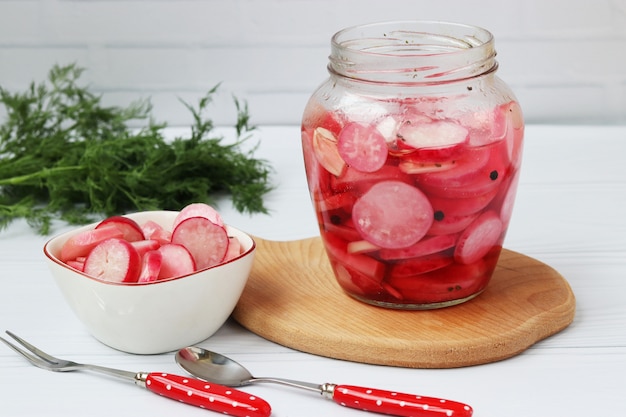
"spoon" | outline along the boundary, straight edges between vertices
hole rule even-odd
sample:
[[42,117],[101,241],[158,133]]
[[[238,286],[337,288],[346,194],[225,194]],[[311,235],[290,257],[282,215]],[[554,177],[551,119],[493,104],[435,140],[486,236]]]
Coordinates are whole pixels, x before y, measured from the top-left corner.
[[237,387],[263,382],[274,383],[307,390],[319,393],[324,397],[344,406],[378,413],[398,416],[433,417],[471,417],[473,412],[469,405],[449,400],[348,385],[339,385],[330,383],[318,384],[280,378],[255,377],[245,368],[237,362],[221,354],[209,351],[199,347],[192,346],[184,348],[177,352],[175,360],[184,370],[201,379],[228,386]]

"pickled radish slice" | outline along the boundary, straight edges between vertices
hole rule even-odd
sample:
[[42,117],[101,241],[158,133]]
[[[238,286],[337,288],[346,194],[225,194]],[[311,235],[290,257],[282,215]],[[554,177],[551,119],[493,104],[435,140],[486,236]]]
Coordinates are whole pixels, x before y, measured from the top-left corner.
[[493,211],[487,211],[480,215],[460,236],[455,249],[454,258],[457,262],[464,264],[470,264],[479,260],[487,254],[492,248],[498,244],[503,230],[503,225],[498,214]]
[[101,243],[91,250],[85,261],[84,269],[84,273],[95,278],[105,281],[117,283],[130,282],[136,282],[140,273],[141,263],[141,259],[138,253],[130,243],[120,238],[112,238]]
[[81,257],[86,257],[90,252],[94,248],[99,244],[111,238],[123,238],[123,232],[113,225],[98,228],[97,229],[81,232],[69,238],[63,246],[61,250],[60,257],[61,261],[66,262]]
[[469,198],[459,198],[455,199],[451,198],[443,198],[433,195],[429,195],[429,199],[433,207],[434,213],[441,212],[441,216],[463,216],[476,213],[480,211],[489,205],[491,201],[495,198],[498,193],[499,189],[495,189],[485,194]]
[[403,172],[407,174],[422,174],[434,172],[439,172],[444,171],[448,169],[454,168],[456,163],[454,160],[438,162],[428,161],[424,161],[405,159],[398,164],[398,168]]
[[462,187],[476,180],[479,175],[487,165],[491,156],[490,148],[470,149],[463,156],[454,161],[454,166],[449,169],[438,170],[426,173],[417,177],[419,184],[430,187],[436,188]]
[[462,231],[472,223],[478,217],[479,213],[474,213],[467,215],[444,215],[440,218],[438,215],[443,212],[435,212],[434,220],[427,233],[430,235],[447,235],[457,233]]
[[332,235],[337,237],[343,240],[350,241],[360,241],[362,238],[358,231],[351,225],[337,224],[339,225],[328,222],[324,227],[324,231],[326,235]]
[[506,114],[505,118],[507,122],[506,125],[507,130],[505,138],[509,160],[513,166],[518,167],[521,162],[522,144],[524,129],[524,122],[520,107],[515,101],[501,107]]
[[469,140],[468,130],[459,124],[447,121],[438,121],[429,123],[406,123],[401,126],[397,133],[397,145],[399,149],[407,148],[411,149],[415,149],[418,158],[428,160],[447,160],[456,156],[461,152]]
[[184,207],[179,213],[176,217],[173,224],[172,229],[173,230],[183,221],[189,218],[194,217],[203,217],[220,226],[225,225],[220,215],[214,208],[207,204],[203,203],[193,203]]
[[137,250],[138,254],[142,257],[148,252],[158,249],[162,245],[156,240],[151,239],[142,240],[130,242],[133,247]]
[[109,226],[114,226],[118,228],[123,234],[123,239],[129,242],[137,241],[145,239],[144,234],[141,227],[133,220],[127,217],[121,216],[111,216],[100,222],[94,229],[98,229]]
[[150,220],[148,220],[140,226],[144,235],[145,239],[151,239],[151,236],[158,230],[162,230],[163,228],[162,226],[154,221]]
[[454,262],[453,258],[447,255],[437,254],[433,254],[415,258],[402,260],[395,263],[390,267],[390,275],[397,277],[417,277],[419,275],[440,269],[450,265]]
[[374,172],[381,168],[385,163],[388,153],[388,149],[385,138],[374,126],[354,122],[346,125],[342,130],[338,138],[337,146],[339,154],[345,163],[362,172]]
[[379,284],[384,277],[385,269],[385,265],[381,262],[371,257],[365,255],[348,253],[348,242],[343,240],[338,237],[331,234],[325,234],[323,237],[328,255],[331,261],[344,265],[348,265],[354,276],[359,276],[369,282]]
[[241,244],[237,237],[231,236],[229,236],[229,241],[228,250],[224,259],[224,261],[227,261],[235,258],[241,254]]
[[312,139],[313,152],[318,162],[329,172],[337,176],[341,175],[346,166],[346,164],[339,153],[337,145],[337,139],[331,131],[321,127],[317,127],[314,132]]
[[369,173],[360,172],[353,167],[349,167],[343,172],[341,176],[332,178],[330,183],[332,190],[336,193],[346,192],[346,191],[358,193],[362,193],[366,191],[375,183],[388,180],[395,180],[413,184],[413,181],[411,177],[394,166],[388,165],[384,165],[379,170]]
[[139,277],[137,283],[143,283],[157,281],[161,270],[162,261],[163,257],[161,252],[158,249],[146,252],[142,258],[142,266]]
[[519,179],[519,172],[510,182],[507,187],[503,198],[500,203],[500,218],[503,224],[509,224],[513,211],[515,197],[518,183]]
[[405,248],[395,249],[381,249],[378,254],[378,258],[385,260],[397,260],[414,258],[429,255],[447,250],[455,246],[458,236],[455,234],[448,234],[450,235],[428,236],[422,239],[413,245]]
[[468,265],[454,263],[446,267],[437,269],[419,276],[399,276],[391,275],[386,283],[400,293],[403,300],[409,300],[413,303],[432,303],[449,301],[470,296],[480,291],[487,285],[491,273],[495,265],[496,258],[489,255],[485,258]]
[[225,228],[203,217],[192,217],[182,221],[172,232],[172,243],[184,246],[191,254],[195,262],[196,266],[199,270],[221,263],[225,257],[228,249],[229,239]]
[[395,181],[384,181],[374,185],[359,199],[355,202],[352,213],[352,217],[356,228],[364,239],[383,248],[401,248],[409,246],[420,240],[426,233],[433,223],[433,212],[432,207],[426,196],[418,189],[403,182]]
[[146,239],[155,240],[162,244],[170,243],[171,239],[171,231],[165,229],[157,223],[153,221],[149,220],[141,226],[143,232]]
[[364,297],[371,297],[384,291],[380,280],[374,279],[355,270],[346,264],[335,262],[333,264],[337,281],[344,291],[345,291],[349,294]]
[[196,271],[196,265],[190,252],[182,245],[170,243],[172,244],[165,244],[158,249],[162,256],[162,259],[158,279],[165,279],[190,274]]
[[67,265],[76,270],[82,272],[84,272],[84,261],[72,260],[66,262]]
[[464,157],[458,160],[455,168],[441,172],[429,173],[417,176],[417,181],[423,191],[428,194],[444,198],[471,198],[491,193],[497,190],[501,183],[510,175],[511,169],[507,154],[506,145],[503,141],[485,147],[468,151]]
[[351,207],[357,198],[353,193],[346,192],[346,193],[333,194],[326,198],[319,201],[318,203],[321,211],[328,211],[340,209],[345,209]]

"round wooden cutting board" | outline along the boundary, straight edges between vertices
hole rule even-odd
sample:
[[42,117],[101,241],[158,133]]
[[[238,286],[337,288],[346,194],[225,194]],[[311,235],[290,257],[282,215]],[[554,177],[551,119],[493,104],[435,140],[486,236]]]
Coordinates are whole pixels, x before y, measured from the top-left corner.
[[249,281],[233,314],[234,319],[249,330],[269,340],[294,349],[327,357],[364,363],[415,368],[450,368],[482,364],[505,359],[520,353],[535,343],[566,328],[573,320],[575,312],[575,297],[565,279],[552,268],[534,259],[513,251],[503,250],[495,273],[486,290],[475,299],[460,305],[436,310],[418,311],[391,310],[367,305],[346,295],[336,283],[320,239],[316,237],[298,241],[278,242],[255,238],[258,250]]

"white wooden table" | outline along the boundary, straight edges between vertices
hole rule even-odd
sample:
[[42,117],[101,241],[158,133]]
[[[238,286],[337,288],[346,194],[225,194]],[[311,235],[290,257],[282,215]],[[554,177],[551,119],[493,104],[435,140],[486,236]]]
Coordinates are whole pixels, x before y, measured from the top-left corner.
[[[495,363],[458,369],[430,370],[395,368],[340,361],[294,351],[258,337],[231,321],[200,345],[227,354],[247,366],[256,376],[278,376],[315,382],[348,383],[454,399],[473,405],[476,417],[522,417],[535,416],[578,417],[623,415],[626,405],[626,171],[626,126],[528,126],[523,169],[516,205],[505,246],[551,265],[569,281],[578,300],[575,322],[560,333],[542,341],[516,357]],[[174,362],[173,354],[138,356],[112,350],[91,337],[63,301],[43,261],[42,246],[47,238],[34,234],[24,222],[17,222],[0,234],[0,330],[9,329],[51,353],[71,359],[135,371],[183,372]],[[200,416],[215,414],[167,400],[123,382],[87,373],[59,374],[36,369],[3,345],[0,349],[0,417],[45,416]],[[260,127],[261,146],[255,156],[269,159],[276,171],[276,190],[266,197],[271,215],[239,214],[226,202],[218,206],[226,222],[266,239],[289,240],[314,236],[318,234],[306,187],[299,140],[299,127]],[[314,394],[271,385],[254,385],[243,389],[269,400],[277,417],[360,416],[366,413],[341,407]]]

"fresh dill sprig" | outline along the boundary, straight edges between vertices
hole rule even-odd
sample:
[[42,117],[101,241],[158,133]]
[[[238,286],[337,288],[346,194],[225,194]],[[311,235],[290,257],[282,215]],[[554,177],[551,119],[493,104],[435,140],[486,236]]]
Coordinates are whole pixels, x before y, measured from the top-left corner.
[[[195,202],[214,203],[216,195],[229,194],[236,209],[242,212],[267,212],[263,198],[272,188],[270,176],[271,168],[268,162],[254,157],[256,147],[243,146],[255,128],[249,125],[248,105],[234,99],[237,112],[236,140],[224,143],[224,137],[214,135],[214,124],[206,115],[217,86],[200,99],[196,107],[184,102],[194,118],[190,135],[167,139],[163,131],[168,126],[153,121],[151,115],[152,107],[149,101],[138,101],[125,108],[103,106],[99,97],[77,83],[84,69],[72,65],[55,66],[50,70],[47,82],[38,84],[32,83],[26,91],[14,93],[0,87],[0,103],[6,108],[6,118],[0,127],[0,231],[16,219],[23,218],[40,234],[49,234],[52,220],[60,219],[73,224],[84,224],[98,217],[147,210],[179,210],[186,205]],[[130,121],[141,121],[145,126],[141,128],[129,128]]]

